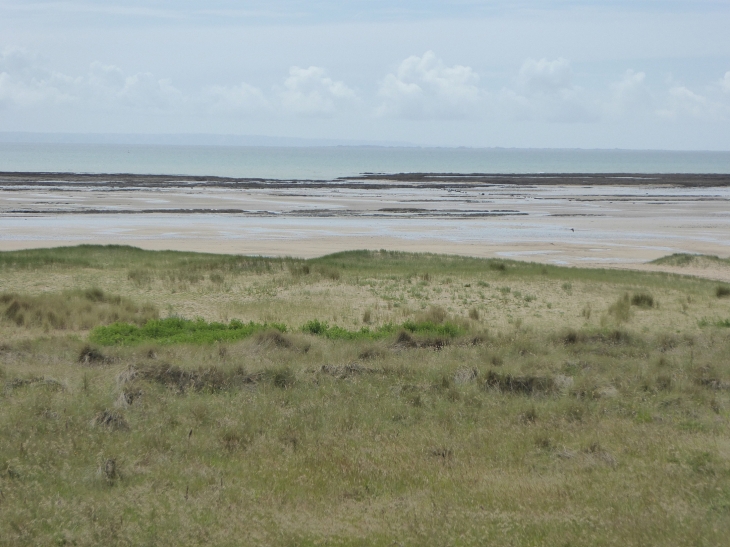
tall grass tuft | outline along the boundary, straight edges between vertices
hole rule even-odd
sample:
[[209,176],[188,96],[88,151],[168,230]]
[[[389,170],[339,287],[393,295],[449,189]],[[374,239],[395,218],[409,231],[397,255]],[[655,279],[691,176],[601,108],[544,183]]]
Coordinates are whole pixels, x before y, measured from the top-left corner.
[[608,313],[613,316],[616,321],[620,323],[629,321],[631,314],[631,308],[630,310],[631,302],[628,293],[626,293],[615,301],[608,309]]
[[27,295],[15,293],[0,293],[0,320],[27,328],[36,327],[61,330],[83,330],[120,321],[140,325],[159,316],[158,310],[150,304],[138,305],[129,299],[106,293],[97,287],[86,290],[74,290],[57,293],[46,293],[39,295]]
[[631,304],[638,307],[645,308],[651,308],[655,306],[655,302],[653,297],[650,293],[643,292],[632,295],[631,300]]

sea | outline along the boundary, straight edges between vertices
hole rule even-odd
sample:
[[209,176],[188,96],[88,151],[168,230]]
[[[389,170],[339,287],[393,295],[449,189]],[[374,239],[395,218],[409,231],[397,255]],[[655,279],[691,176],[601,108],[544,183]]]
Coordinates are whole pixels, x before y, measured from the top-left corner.
[[268,146],[220,146],[40,143],[0,143],[0,172],[126,173],[234,177],[291,180],[331,180],[368,173],[519,173],[707,173],[730,174],[730,151],[686,151],[562,149],[464,148],[440,148],[353,146],[282,147]]

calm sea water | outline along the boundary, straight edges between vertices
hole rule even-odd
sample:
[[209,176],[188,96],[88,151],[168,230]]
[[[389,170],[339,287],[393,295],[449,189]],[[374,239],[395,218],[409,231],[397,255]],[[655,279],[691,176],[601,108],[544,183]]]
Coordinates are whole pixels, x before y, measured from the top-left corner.
[[163,174],[253,177],[280,179],[329,179],[366,173],[434,172],[475,173],[712,173],[730,173],[730,152],[593,150],[530,149],[405,148],[373,147],[253,147],[75,144],[16,144],[0,143],[0,171]]

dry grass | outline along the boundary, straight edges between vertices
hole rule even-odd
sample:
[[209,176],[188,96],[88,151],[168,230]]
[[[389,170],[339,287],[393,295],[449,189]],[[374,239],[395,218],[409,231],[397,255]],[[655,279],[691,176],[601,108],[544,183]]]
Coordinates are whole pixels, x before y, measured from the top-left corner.
[[127,298],[109,294],[97,288],[85,290],[68,290],[58,293],[48,293],[37,295],[31,295],[5,292],[0,295],[0,320],[19,327],[64,330],[87,330],[98,325],[105,325],[115,322],[126,322],[141,325],[151,319],[157,318],[159,314],[156,308],[150,304],[138,305]]
[[[730,329],[713,326],[713,321],[730,317],[730,300],[715,297],[715,284],[673,276],[545,269],[509,262],[464,262],[398,254],[340,256],[324,260],[340,277],[325,276],[318,262],[283,267],[207,270],[200,281],[173,282],[149,254],[141,262],[97,269],[93,252],[88,266],[38,265],[28,276],[29,258],[24,254],[23,270],[0,269],[6,290],[37,300],[80,286],[98,286],[136,302],[151,300],[163,311],[216,320],[225,312],[244,321],[280,321],[296,327],[314,318],[358,330],[367,309],[373,325],[409,319],[460,320],[472,330],[442,346],[401,331],[381,341],[331,340],[311,335],[265,331],[236,343],[95,348],[86,344],[84,331],[43,330],[3,321],[0,330],[0,544],[305,545],[722,545],[730,532]],[[130,268],[151,271],[149,286],[127,278]],[[654,306],[631,304],[636,294],[652,295]],[[623,320],[608,311],[617,301],[630,312]],[[472,308],[479,311],[479,321],[467,318]]]

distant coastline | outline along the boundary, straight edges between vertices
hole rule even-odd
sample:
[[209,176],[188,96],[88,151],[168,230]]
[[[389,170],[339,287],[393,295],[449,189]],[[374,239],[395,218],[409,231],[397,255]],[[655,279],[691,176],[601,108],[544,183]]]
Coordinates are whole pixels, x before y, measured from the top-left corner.
[[51,173],[127,173],[139,175],[163,175],[281,180],[329,180],[373,174],[394,174],[403,173],[508,175],[583,174],[730,174],[730,152],[694,151],[472,148],[440,148],[365,146],[257,146],[166,144],[52,143],[16,143],[0,142],[0,172]]
[[625,186],[730,187],[730,174],[679,173],[497,173],[365,173],[355,176],[345,176],[332,179],[284,179],[253,177],[237,177],[142,174],[128,173],[93,173],[0,171],[0,186],[4,191],[16,188],[41,187],[55,188],[66,185],[81,186],[100,189],[116,189],[133,188],[146,189],[203,187],[232,189],[277,188],[300,188],[305,185],[309,188],[327,188],[335,184],[342,188],[373,189],[420,188],[437,189],[475,187],[495,185],[533,186]]

